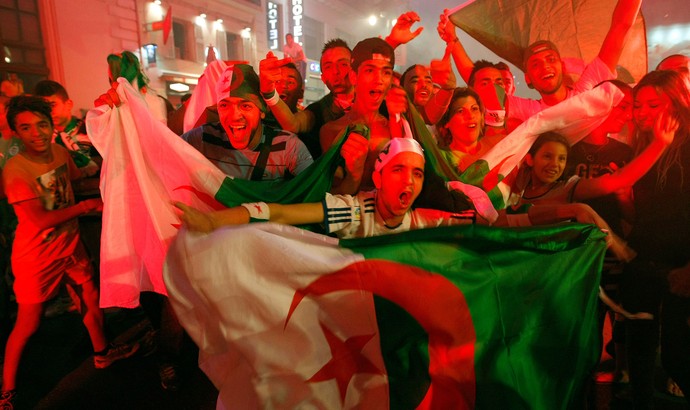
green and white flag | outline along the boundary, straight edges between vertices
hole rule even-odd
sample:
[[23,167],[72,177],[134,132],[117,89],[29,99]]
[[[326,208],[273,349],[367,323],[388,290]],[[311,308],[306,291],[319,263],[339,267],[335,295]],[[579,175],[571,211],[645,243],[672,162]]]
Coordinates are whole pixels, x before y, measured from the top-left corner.
[[439,175],[450,181],[458,181],[482,188],[489,196],[496,209],[504,209],[509,200],[511,179],[506,179],[518,166],[538,136],[547,131],[559,132],[573,144],[583,138],[602,123],[623,97],[623,93],[611,83],[605,83],[600,86],[572,97],[556,105],[543,110],[529,118],[504,138],[478,160],[461,173],[440,156],[439,149],[419,115],[413,109],[409,116],[413,132],[424,148],[427,160]]
[[321,200],[330,187],[335,170],[341,160],[337,144],[297,177],[287,182],[239,180],[228,177],[194,148],[150,115],[143,97],[127,81],[119,80],[117,91],[123,104],[115,109],[103,106],[88,111],[86,123],[89,135],[103,158],[100,189],[104,202],[100,265],[101,307],[121,307],[132,308],[139,305],[140,291],[152,291],[162,294],[167,294],[162,278],[163,261],[170,242],[177,234],[180,223],[171,201],[180,201],[205,211],[239,205],[244,202],[261,201],[287,203]]
[[604,235],[593,225],[573,225],[515,230],[476,226],[463,226],[414,231],[398,235],[342,241],[292,227],[265,223],[220,229],[208,235],[181,231],[168,252],[164,277],[178,318],[200,349],[200,365],[219,391],[224,408],[427,409],[565,409],[577,407],[588,377],[598,361],[600,345],[596,311],[599,274],[605,251]]
[[[485,0],[471,0],[449,10],[449,18],[453,23],[490,50],[503,59],[522,69],[524,50],[532,43],[538,40],[549,40],[555,43],[564,59],[581,61],[583,67],[597,56],[611,24],[612,16],[617,0],[515,0],[507,1]],[[638,82],[647,72],[647,46],[644,20],[640,12],[630,31],[619,61],[619,73],[625,82]]]

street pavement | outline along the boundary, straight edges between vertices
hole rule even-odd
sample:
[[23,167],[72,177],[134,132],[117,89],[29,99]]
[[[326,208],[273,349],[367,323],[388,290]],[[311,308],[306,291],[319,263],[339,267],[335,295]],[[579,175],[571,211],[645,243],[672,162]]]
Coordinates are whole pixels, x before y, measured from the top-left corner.
[[[117,362],[108,368],[99,370],[94,368],[89,339],[77,313],[66,313],[55,317],[44,319],[39,330],[27,346],[18,379],[20,390],[17,408],[50,410],[61,409],[133,410],[144,409],[187,409],[196,410],[215,409],[217,391],[197,365],[198,351],[191,341],[187,340],[182,355],[183,383],[179,391],[173,392],[163,390],[160,386],[157,368],[152,356],[146,357],[139,355]],[[118,341],[136,340],[148,323],[138,311],[121,309],[108,309],[106,313],[106,330],[110,336]],[[593,383],[593,391],[589,408],[601,410],[625,410],[631,408],[628,386],[608,383]],[[689,410],[683,399],[673,397],[663,392],[665,380],[663,372],[659,371],[656,401],[657,410]],[[605,372],[612,370],[613,361],[604,351],[598,371]]]

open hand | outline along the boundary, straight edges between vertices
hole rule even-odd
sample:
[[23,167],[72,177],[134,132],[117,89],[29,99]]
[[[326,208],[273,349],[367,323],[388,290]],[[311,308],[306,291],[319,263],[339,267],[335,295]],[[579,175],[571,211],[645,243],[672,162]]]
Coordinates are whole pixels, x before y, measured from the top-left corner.
[[412,26],[421,20],[418,14],[413,11],[409,11],[400,15],[386,40],[393,48],[397,47],[398,45],[405,44],[417,37],[423,31],[423,27],[420,27],[413,31],[412,30]]
[[195,231],[207,233],[214,230],[215,226],[213,221],[209,214],[200,211],[192,207],[176,201],[172,204],[183,212],[179,215],[181,220],[190,231]]
[[653,131],[655,140],[656,140],[666,145],[670,145],[673,142],[675,134],[680,125],[678,119],[669,111],[670,107],[668,107],[660,116],[656,118]]

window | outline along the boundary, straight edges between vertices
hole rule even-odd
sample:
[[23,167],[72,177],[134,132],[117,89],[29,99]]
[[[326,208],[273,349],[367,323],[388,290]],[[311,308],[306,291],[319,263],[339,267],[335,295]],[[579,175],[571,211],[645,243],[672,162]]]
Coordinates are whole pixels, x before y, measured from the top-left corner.
[[309,59],[320,60],[321,52],[324,42],[324,24],[321,22],[306,16],[303,16],[303,37],[302,41],[305,54]]
[[0,79],[6,79],[9,73],[15,73],[24,82],[25,90],[31,90],[36,82],[46,77],[48,73],[41,31],[37,0],[0,0]]
[[226,32],[226,51],[227,59],[232,61],[233,60],[237,61],[243,59],[243,43],[242,39],[239,35],[232,33]]
[[175,51],[175,58],[178,59],[194,61],[195,54],[193,39],[190,42],[190,32],[193,36],[193,32],[190,29],[190,23],[178,21],[173,21],[173,35]]

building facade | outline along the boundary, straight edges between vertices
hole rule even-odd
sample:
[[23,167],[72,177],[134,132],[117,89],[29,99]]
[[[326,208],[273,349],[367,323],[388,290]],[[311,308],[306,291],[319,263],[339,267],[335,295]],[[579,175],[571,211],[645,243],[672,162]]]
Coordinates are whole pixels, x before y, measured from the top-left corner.
[[320,68],[318,62],[323,44],[330,38],[341,37],[353,45],[357,40],[375,33],[366,24],[366,14],[345,1],[303,0],[161,0],[2,0],[0,5],[0,75],[3,79],[14,72],[24,84],[25,92],[30,92],[37,81],[48,78],[63,83],[75,104],[83,112],[91,107],[95,98],[109,88],[106,55],[126,50],[135,52],[140,58],[153,89],[170,100],[175,105],[183,94],[192,91],[205,66],[210,50],[218,59],[248,62],[258,69],[258,62],[270,51],[281,57],[285,33],[293,33],[304,49],[309,61],[306,82],[305,104],[318,99],[327,92],[320,80]]

